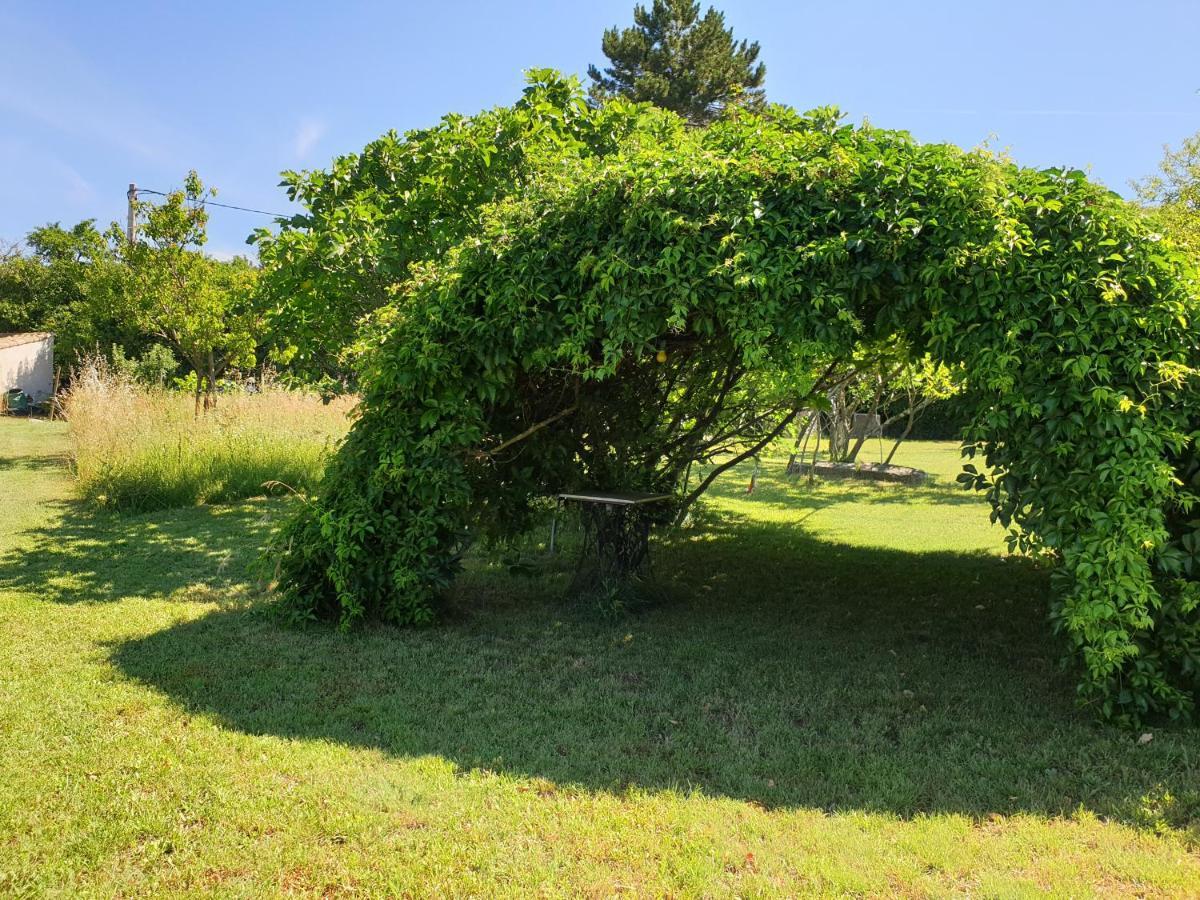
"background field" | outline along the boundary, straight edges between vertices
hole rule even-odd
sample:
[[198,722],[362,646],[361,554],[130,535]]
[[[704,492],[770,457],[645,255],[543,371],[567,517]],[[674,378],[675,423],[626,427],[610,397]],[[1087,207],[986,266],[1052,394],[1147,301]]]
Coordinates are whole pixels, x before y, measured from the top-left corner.
[[328,451],[345,435],[355,397],[321,398],[316,393],[290,390],[268,383],[252,394],[239,387],[221,395],[216,408],[197,418],[192,397],[183,392],[149,387],[113,370],[102,358],[92,358],[73,373],[73,382],[65,394],[65,413],[71,424],[70,466],[77,480],[77,493],[93,505],[123,512],[141,512],[238,500],[262,494],[264,483],[275,482],[272,492],[311,491],[319,483]]
[[531,545],[527,558],[543,577],[515,577],[501,563],[473,558],[439,626],[424,630],[373,628],[349,636],[279,624],[247,571],[284,500],[118,515],[73,500],[63,425],[0,419],[0,894],[340,893],[751,894],[1148,894],[1195,896],[1200,882],[1200,734],[1156,728],[1152,742],[1098,724],[1072,706],[1072,680],[1045,625],[1048,573],[1003,555],[1003,536],[978,498],[954,489],[955,446],[927,443],[903,447],[898,461],[933,470],[939,480],[924,489],[787,482],[769,459],[752,495],[746,467],[729,475],[690,529],[657,548],[662,603],[613,622],[560,600],[570,555],[549,559]]

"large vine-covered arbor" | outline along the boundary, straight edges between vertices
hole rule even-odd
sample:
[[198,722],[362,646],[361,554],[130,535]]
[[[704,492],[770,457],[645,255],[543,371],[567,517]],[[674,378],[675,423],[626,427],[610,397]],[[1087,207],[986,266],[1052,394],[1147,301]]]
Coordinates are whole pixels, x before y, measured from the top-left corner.
[[[966,369],[975,418],[965,437],[966,479],[984,491],[1019,547],[1057,560],[1057,596],[1051,616],[1080,665],[1081,695],[1111,717],[1191,716],[1200,686],[1200,559],[1197,555],[1197,362],[1195,281],[1178,255],[1117,197],[1073,171],[1023,169],[986,153],[918,143],[903,133],[845,126],[831,113],[742,115],[702,130],[687,129],[667,114],[588,111],[569,90],[562,101],[579,120],[619,122],[607,142],[561,141],[484,200],[446,249],[409,262],[362,333],[362,411],[320,488],[279,536],[281,590],[294,608],[348,625],[367,617],[409,624],[431,619],[435,594],[452,577],[466,535],[520,533],[537,498],[578,487],[668,490],[684,502],[707,483],[683,478],[693,460],[732,459],[770,439],[826,389],[837,363],[870,341],[904,340],[912,353]],[[314,262],[297,248],[322,228],[316,218],[300,222],[263,255],[295,282]]]

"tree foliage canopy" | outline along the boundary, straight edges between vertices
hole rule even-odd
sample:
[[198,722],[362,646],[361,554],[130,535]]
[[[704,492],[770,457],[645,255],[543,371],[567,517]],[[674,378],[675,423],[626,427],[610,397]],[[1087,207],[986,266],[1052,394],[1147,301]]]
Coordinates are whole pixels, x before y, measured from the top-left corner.
[[535,70],[521,99],[513,107],[499,108],[473,116],[449,115],[433,127],[400,135],[390,131],[357,153],[336,158],[329,171],[284,172],[284,184],[291,199],[305,204],[306,212],[284,223],[277,234],[262,228],[255,236],[263,266],[274,274],[264,286],[273,309],[274,330],[296,350],[291,365],[314,374],[345,369],[351,349],[374,311],[390,304],[416,263],[437,259],[480,227],[480,218],[486,206],[531,186],[546,168],[612,152],[620,140],[637,128],[649,135],[654,112],[617,102],[600,111],[590,110],[577,88],[550,72]]
[[[326,271],[333,283],[374,285],[390,301],[376,311],[371,350],[362,356],[362,413],[314,496],[279,535],[281,591],[294,610],[351,625],[367,617],[406,623],[428,621],[466,534],[519,533],[537,497],[575,487],[669,490],[684,500],[684,474],[693,460],[758,443],[827,385],[827,361],[846,360],[862,343],[902,335],[915,355],[967,371],[973,415],[965,450],[985,466],[968,466],[963,480],[986,493],[1017,547],[1056,559],[1058,593],[1051,613],[1079,665],[1082,697],[1110,716],[1191,715],[1200,685],[1200,547],[1196,317],[1196,283],[1181,254],[1149,231],[1138,212],[1076,171],[1023,169],[985,153],[915,142],[906,133],[843,125],[833,112],[738,114],[699,131],[664,113],[585,108],[577,90],[545,76],[516,108],[483,114],[489,125],[528,134],[507,144],[503,189],[483,161],[476,122],[467,119],[408,145],[391,138],[362,158],[393,155],[359,211],[355,266]],[[281,235],[276,278],[293,284],[342,245],[336,215],[321,208],[303,229]],[[366,180],[348,163],[345,175],[310,176],[316,205],[337,194],[331,179],[361,187]],[[463,198],[450,226],[433,213],[439,191]],[[546,139],[542,121],[570,122],[569,138]]]
[[592,81],[591,95],[594,100],[606,100],[618,96],[671,110],[695,125],[708,124],[733,105],[761,110],[766,66],[758,60],[759,44],[734,40],[732,30],[725,27],[724,14],[711,7],[701,16],[699,3],[692,0],[654,0],[649,9],[639,4],[634,9],[634,26],[621,30],[615,27],[604,31],[601,48],[611,64],[602,71],[592,64],[587,71]]
[[1146,203],[1153,204],[1152,217],[1158,226],[1170,234],[1177,242],[1186,246],[1195,259],[1200,259],[1200,132],[1184,140],[1178,149],[1167,148],[1158,174],[1137,184],[1139,196]]
[[26,236],[24,248],[18,247],[0,257],[0,331],[48,330],[56,334],[56,357],[68,366],[82,355],[118,343],[140,348],[145,342],[136,331],[121,319],[95,288],[95,275],[112,261],[112,250],[91,220],[85,220],[68,229],[56,223],[35,228]]

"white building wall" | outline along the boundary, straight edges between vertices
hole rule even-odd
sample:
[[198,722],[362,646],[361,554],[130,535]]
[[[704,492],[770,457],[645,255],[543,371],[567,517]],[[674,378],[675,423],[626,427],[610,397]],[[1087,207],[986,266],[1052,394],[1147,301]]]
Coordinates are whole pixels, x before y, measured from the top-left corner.
[[12,346],[0,346],[0,395],[12,389],[19,389],[30,396],[37,403],[49,398],[53,391],[53,336],[49,336]]

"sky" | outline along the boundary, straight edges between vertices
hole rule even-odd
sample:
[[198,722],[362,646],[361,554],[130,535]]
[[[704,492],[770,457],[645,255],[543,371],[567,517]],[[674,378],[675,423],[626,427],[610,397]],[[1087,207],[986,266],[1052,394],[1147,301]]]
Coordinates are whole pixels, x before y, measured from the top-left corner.
[[[516,100],[528,68],[551,67],[584,76],[588,62],[604,63],[599,42],[605,27],[631,24],[633,1],[443,0],[439,2],[269,2],[265,0],[135,3],[0,0],[0,240],[15,240],[45,222],[123,221],[127,184],[165,191],[178,186],[190,168],[219,190],[218,201],[273,212],[293,210],[278,182],[281,170],[325,168],[334,156],[358,150],[382,132],[427,126],[448,112],[469,113]],[[1153,173],[1167,145],[1200,130],[1200,63],[1194,53],[1200,0],[1039,0],[855,0],[720,0],[735,35],[760,42],[769,99],[802,109],[836,104],[853,120],[910,131],[917,139],[1007,150],[1022,165],[1081,167],[1113,189],[1131,195],[1129,182]],[[207,249],[218,257],[247,252],[245,237],[270,217],[213,208]]]

